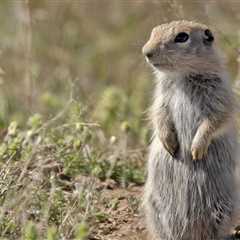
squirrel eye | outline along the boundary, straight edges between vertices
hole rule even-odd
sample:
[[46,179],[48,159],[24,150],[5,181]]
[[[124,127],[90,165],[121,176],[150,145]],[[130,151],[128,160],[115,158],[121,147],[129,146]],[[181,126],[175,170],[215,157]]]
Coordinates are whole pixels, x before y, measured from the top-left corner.
[[214,41],[214,37],[212,33],[209,29],[206,29],[204,32],[205,36],[204,37],[204,43],[210,43]]
[[181,43],[185,42],[189,39],[189,35],[188,34],[184,32],[181,32],[176,36],[174,41],[177,43]]

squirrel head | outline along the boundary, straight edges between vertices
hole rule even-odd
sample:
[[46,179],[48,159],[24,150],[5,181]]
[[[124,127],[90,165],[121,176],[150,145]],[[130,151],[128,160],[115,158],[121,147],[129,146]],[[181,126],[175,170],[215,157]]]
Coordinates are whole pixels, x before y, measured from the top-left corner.
[[206,25],[190,21],[180,20],[182,21],[175,21],[157,26],[152,31],[150,38],[143,48],[142,51],[147,61],[154,69],[160,71],[181,72],[185,72],[214,71],[218,71],[221,64],[219,60],[221,59],[218,54],[215,48],[215,40],[212,32]]

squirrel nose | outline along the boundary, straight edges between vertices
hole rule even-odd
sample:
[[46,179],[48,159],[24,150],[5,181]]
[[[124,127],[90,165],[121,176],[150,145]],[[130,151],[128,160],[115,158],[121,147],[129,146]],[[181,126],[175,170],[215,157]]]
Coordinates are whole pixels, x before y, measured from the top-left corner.
[[154,50],[150,49],[152,50],[143,49],[143,55],[149,59],[151,59],[154,55]]
[[143,47],[142,49],[142,53],[145,57],[149,59],[149,60],[154,57],[155,54],[156,46],[150,43],[149,44],[149,40]]
[[151,58],[152,58],[154,54],[152,53],[154,52],[149,52],[145,54],[146,57],[150,59]]

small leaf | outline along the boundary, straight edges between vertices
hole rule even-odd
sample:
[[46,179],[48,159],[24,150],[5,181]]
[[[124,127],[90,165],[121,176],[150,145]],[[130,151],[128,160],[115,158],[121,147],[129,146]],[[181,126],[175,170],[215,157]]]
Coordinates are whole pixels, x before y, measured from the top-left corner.
[[88,234],[88,228],[85,222],[83,222],[79,224],[76,229],[75,236],[75,240],[85,240],[87,238]]
[[35,226],[33,222],[29,222],[26,226],[24,233],[24,240],[37,240],[38,236],[37,235],[37,231]]

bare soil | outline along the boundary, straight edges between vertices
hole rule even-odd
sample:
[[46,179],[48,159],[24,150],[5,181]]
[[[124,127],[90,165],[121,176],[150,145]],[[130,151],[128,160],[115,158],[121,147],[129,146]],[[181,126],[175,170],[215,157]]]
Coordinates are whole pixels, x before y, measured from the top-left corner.
[[93,230],[91,235],[89,239],[94,240],[148,240],[147,235],[143,217],[141,208],[142,192],[142,187],[138,186],[133,186],[126,188],[121,188],[116,186],[110,183],[102,191],[102,199],[107,203],[112,203],[112,206],[110,207],[104,204],[99,205],[100,210],[106,213],[107,217],[101,221],[96,224],[96,229]]

